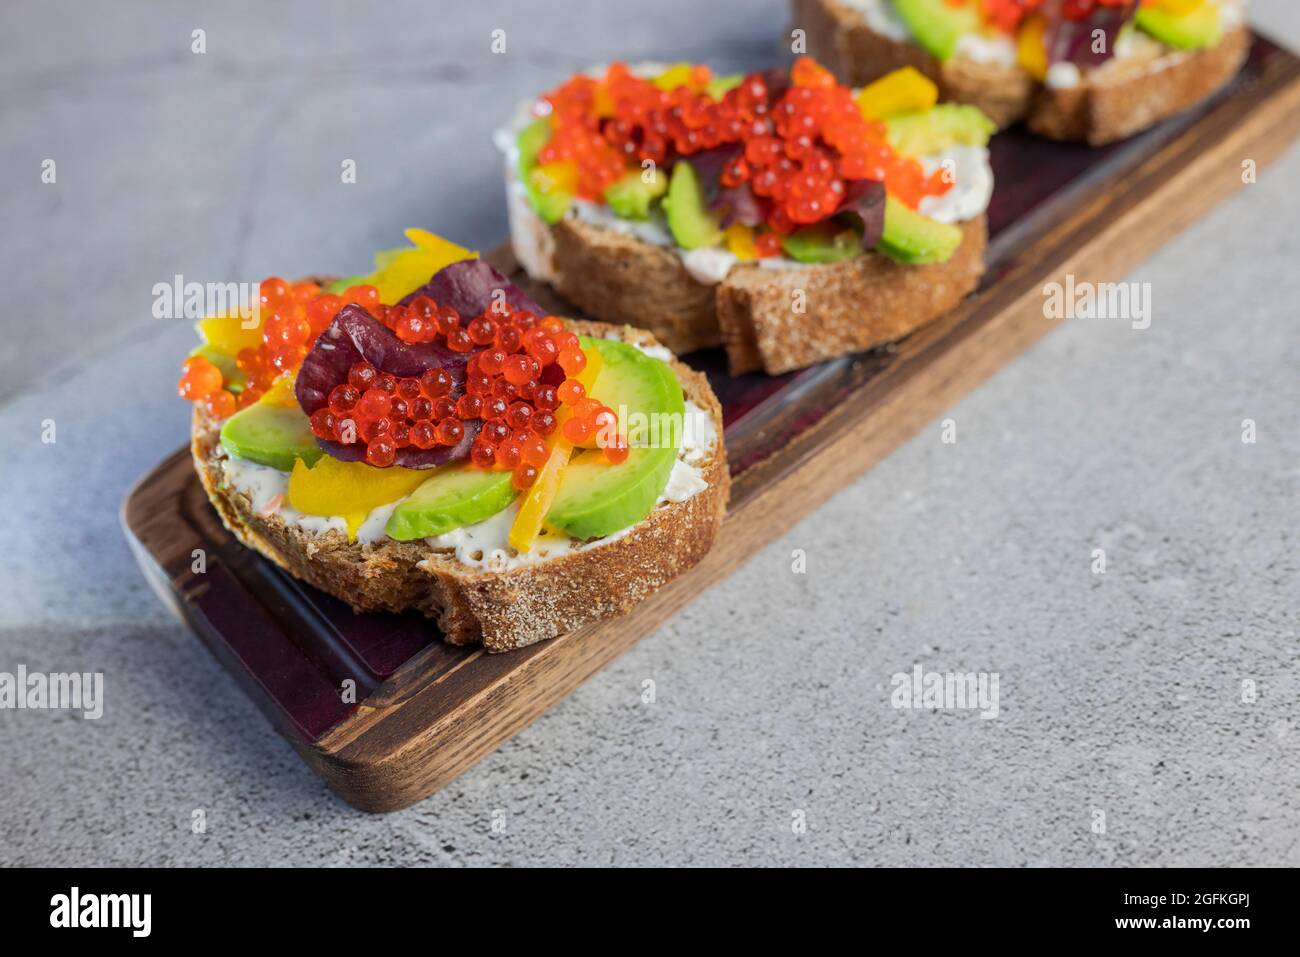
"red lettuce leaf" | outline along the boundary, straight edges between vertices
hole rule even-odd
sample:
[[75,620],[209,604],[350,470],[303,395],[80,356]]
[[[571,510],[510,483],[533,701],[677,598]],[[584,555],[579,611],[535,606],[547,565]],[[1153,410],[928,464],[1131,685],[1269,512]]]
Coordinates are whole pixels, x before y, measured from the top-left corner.
[[453,380],[453,390],[463,387],[465,366],[470,353],[456,353],[437,343],[406,344],[360,305],[346,305],[335,317],[303,361],[295,383],[295,396],[305,413],[310,415],[327,404],[329,391],[347,381],[348,371],[357,362],[366,361],[380,371],[400,377],[418,377],[431,368],[446,368]]
[[494,303],[494,291],[501,290],[507,303],[517,309],[526,310],[543,317],[548,313],[488,263],[480,259],[470,259],[448,265],[435,274],[428,283],[400,300],[404,306],[418,296],[428,296],[441,307],[450,307],[466,318],[479,315]]
[[[1097,7],[1088,17],[1079,20],[1071,19],[1059,14],[1053,17],[1045,40],[1049,63],[1069,62],[1082,66],[1097,66],[1113,57],[1116,40],[1121,29],[1135,15],[1138,3],[1134,0],[1121,7]],[[1094,34],[1097,30],[1105,34],[1100,54],[1094,48]]]
[[885,191],[882,183],[872,180],[849,180],[846,185],[845,197],[835,215],[849,217],[856,220],[861,229],[861,248],[865,251],[870,251],[878,244],[883,233],[885,214]]

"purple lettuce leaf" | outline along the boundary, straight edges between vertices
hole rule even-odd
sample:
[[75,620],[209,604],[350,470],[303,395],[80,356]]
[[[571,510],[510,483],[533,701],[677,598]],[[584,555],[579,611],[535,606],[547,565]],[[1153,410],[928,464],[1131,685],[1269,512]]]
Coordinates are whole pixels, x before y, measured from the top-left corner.
[[494,291],[502,290],[505,301],[514,308],[526,310],[542,317],[548,313],[529,298],[526,294],[490,265],[481,259],[470,259],[448,265],[435,274],[430,281],[401,300],[401,305],[406,305],[418,296],[427,296],[441,307],[450,307],[466,318],[477,316],[494,303]]
[[737,186],[720,189],[709,208],[720,215],[720,226],[725,229],[734,223],[738,223],[751,227],[759,226],[765,219],[765,202],[755,195],[749,183],[745,182]]
[[453,379],[453,391],[463,386],[468,353],[456,353],[437,343],[406,344],[361,306],[347,304],[321,334],[303,362],[295,383],[295,397],[308,415],[327,405],[329,392],[335,387],[347,381],[348,371],[357,362],[366,361],[380,371],[400,377],[418,377],[431,368],[445,368]]
[[[1068,62],[1081,66],[1097,66],[1113,57],[1116,40],[1121,29],[1136,14],[1137,4],[1135,0],[1121,7],[1098,7],[1086,18],[1079,20],[1070,19],[1060,14],[1053,18],[1045,40],[1049,63]],[[1097,31],[1101,31],[1102,37],[1093,36]],[[1098,45],[1102,46],[1100,53],[1094,48]]]
[[879,181],[861,179],[847,181],[846,186],[845,197],[835,215],[849,217],[856,220],[861,229],[861,248],[865,251],[870,251],[878,244],[883,233],[885,214],[885,188]]
[[[480,420],[464,421],[464,436],[455,446],[438,446],[425,450],[409,445],[396,450],[394,465],[411,469],[430,469],[455,461],[464,459],[468,456],[470,448],[482,425]],[[344,462],[363,461],[365,457],[365,445],[361,442],[346,444],[316,438],[317,444],[332,457]]]

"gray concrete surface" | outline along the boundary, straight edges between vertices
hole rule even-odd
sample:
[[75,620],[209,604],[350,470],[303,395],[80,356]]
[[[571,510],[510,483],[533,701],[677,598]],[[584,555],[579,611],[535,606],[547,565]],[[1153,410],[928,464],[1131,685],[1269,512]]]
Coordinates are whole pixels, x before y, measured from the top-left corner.
[[[104,671],[106,715],[92,722],[61,712],[0,710],[0,864],[935,864],[1300,865],[1300,733],[1296,732],[1300,341],[1299,151],[1133,272],[1156,297],[1151,329],[1082,318],[1065,325],[952,410],[958,441],[944,445],[938,422],[441,794],[402,814],[365,817],[330,796],[143,583],[118,527],[117,508],[132,481],[185,439],[187,411],[171,392],[189,324],[148,319],[152,285],[175,274],[225,279],[357,269],[405,225],[424,224],[484,246],[505,230],[490,129],[518,97],[596,59],[684,56],[740,68],[767,62],[787,18],[779,1],[584,3],[538,17],[534,3],[424,4],[215,4],[7,2],[0,13],[0,165],[4,172],[6,308],[0,322],[0,671]],[[924,669],[999,673],[1000,715],[892,709],[891,674]],[[1256,20],[1300,47],[1300,10],[1281,0],[1259,0]],[[339,163],[357,159],[359,183],[340,186]],[[507,56],[487,53],[494,28],[507,30]],[[42,159],[57,160],[57,184],[39,182]],[[207,54],[189,52],[194,28],[207,30]],[[1106,549],[1106,573],[1092,574],[1093,549]],[[1257,422],[1258,442],[1240,441],[1245,418]],[[807,573],[792,573],[793,550],[806,551]],[[45,419],[55,420],[57,442],[39,441]],[[206,811],[206,833],[191,833],[194,810]]]

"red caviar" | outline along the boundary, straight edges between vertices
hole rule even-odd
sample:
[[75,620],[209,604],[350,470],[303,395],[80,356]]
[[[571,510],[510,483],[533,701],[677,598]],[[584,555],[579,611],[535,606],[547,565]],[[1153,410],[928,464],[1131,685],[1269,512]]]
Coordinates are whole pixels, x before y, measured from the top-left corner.
[[[423,449],[456,445],[464,439],[468,423],[479,421],[478,433],[469,450],[469,461],[477,467],[512,470],[515,488],[529,487],[551,452],[545,438],[556,430],[555,414],[563,396],[585,396],[584,388],[568,371],[584,369],[587,361],[577,339],[556,316],[540,317],[503,303],[495,304],[476,317],[464,317],[422,295],[405,306],[374,305],[369,311],[401,339],[411,344],[439,342],[451,348],[467,339],[471,344],[461,387],[447,369],[431,368],[417,378],[382,374],[363,361],[350,368],[347,381],[330,391],[327,407],[311,417],[311,429],[317,437],[346,444],[364,443],[366,462],[381,468],[394,464],[398,450],[408,446]],[[597,430],[592,418],[602,412],[617,425],[613,412],[593,401],[584,421],[590,435]]]
[[[622,63],[611,64],[602,79],[580,74],[543,98],[550,104],[553,135],[538,154],[539,164],[568,163],[576,170],[576,195],[598,202],[609,185],[647,161],[660,165],[721,146],[734,146],[738,152],[722,171],[721,185],[732,188],[748,182],[764,207],[766,225],[778,235],[827,218],[839,211],[849,180],[868,179],[883,182],[888,192],[914,209],[926,195],[939,195],[952,188],[939,171],[927,175],[919,161],[896,154],[886,141],[884,125],[865,120],[849,88],[839,85],[830,73],[809,57],[800,57],[791,69],[791,85],[774,97],[763,74],[752,73],[716,100],[704,89],[709,79],[707,67],[695,67],[688,82],[671,90],[660,89],[653,81],[636,76]],[[772,240],[759,249],[771,255]]]

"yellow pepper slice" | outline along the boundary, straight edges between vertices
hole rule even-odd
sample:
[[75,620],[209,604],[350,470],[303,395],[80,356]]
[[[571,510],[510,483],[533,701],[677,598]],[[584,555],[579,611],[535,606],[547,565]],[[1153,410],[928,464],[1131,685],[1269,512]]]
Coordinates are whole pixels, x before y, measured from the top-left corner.
[[233,314],[204,318],[197,323],[197,328],[205,343],[224,355],[235,356],[243,349],[256,349],[262,345],[262,316],[253,322],[251,310],[245,309]]
[[1045,36],[1047,25],[1047,19],[1040,14],[1034,14],[1025,20],[1021,26],[1017,38],[1017,57],[1019,65],[1040,82],[1045,80],[1049,68]]
[[[521,499],[519,511],[508,535],[509,544],[521,553],[530,551],[542,527],[545,517],[556,497],[564,469],[568,465],[574,446],[562,435],[562,426],[571,416],[571,407],[563,404],[555,411],[556,427],[549,439],[551,450],[548,459],[539,471],[534,483]],[[602,364],[601,355],[594,349],[585,350],[587,365],[576,377],[591,396]]]
[[408,495],[432,476],[432,471],[394,467],[378,469],[361,462],[344,462],[325,454],[310,468],[300,459],[296,460],[289,480],[288,499],[293,508],[310,515],[325,516],[342,516],[346,522],[349,541],[355,540],[357,531],[373,509]]
[[378,288],[380,303],[394,304],[429,281],[432,275],[451,263],[478,257],[477,253],[464,248],[423,229],[410,228],[404,232],[415,248],[400,252],[387,265],[370,276],[367,283]]
[[908,66],[894,71],[863,88],[856,97],[857,106],[866,120],[873,121],[901,113],[929,110],[938,103],[938,89],[934,82],[912,66]]
[[724,231],[727,249],[741,261],[757,259],[757,250],[753,228],[740,223],[734,223]]

